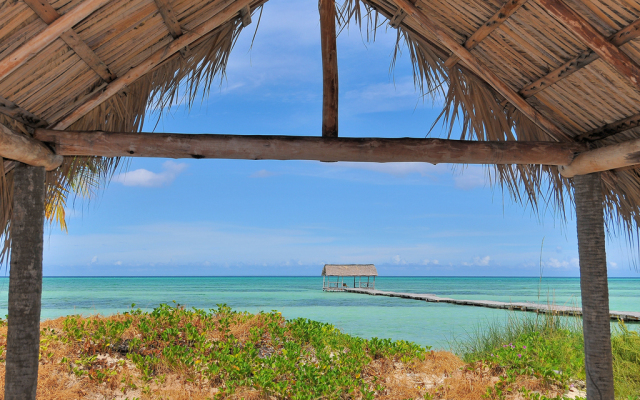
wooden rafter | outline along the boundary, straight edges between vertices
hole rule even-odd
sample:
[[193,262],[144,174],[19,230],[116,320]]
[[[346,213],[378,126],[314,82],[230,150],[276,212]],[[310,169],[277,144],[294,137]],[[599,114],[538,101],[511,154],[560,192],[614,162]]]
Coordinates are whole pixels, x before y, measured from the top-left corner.
[[166,25],[170,33],[174,39],[180,37],[182,34],[182,29],[178,21],[177,16],[173,8],[170,3],[170,0],[154,0]]
[[91,155],[110,157],[128,156],[135,157],[252,159],[375,162],[411,162],[485,164],[527,164],[568,165],[576,154],[587,149],[585,145],[574,143],[508,141],[493,142],[406,138],[348,138],[297,136],[237,135],[150,133],[120,133],[96,131],[62,131],[36,128],[34,135],[35,139],[53,144],[57,154],[70,156]]
[[45,120],[32,113],[27,110],[23,109],[13,102],[0,96],[0,113],[5,115],[30,127],[45,127],[50,124]]
[[475,73],[509,101],[520,111],[531,120],[551,137],[558,141],[570,141],[572,138],[553,122],[539,112],[492,71],[481,61],[453,38],[449,30],[437,21],[431,18],[407,0],[394,0],[397,5],[405,10],[409,16],[413,18],[425,28],[435,35],[440,42],[463,61],[467,67]]
[[573,34],[598,55],[602,59],[624,77],[628,79],[636,88],[640,88],[640,67],[625,53],[613,44],[596,29],[583,17],[560,0],[539,0],[540,5],[553,17],[562,24]]
[[578,175],[582,175],[614,169],[622,168],[640,164],[640,139],[637,139],[604,147],[581,153],[567,166],[559,166],[559,172],[565,177],[570,178]]
[[[507,0],[505,4],[486,22],[465,41],[464,47],[470,50],[473,48],[488,36],[522,6],[522,5],[529,0]],[[445,66],[450,67],[454,66],[460,59],[454,54],[445,61]]]
[[[61,33],[60,37],[80,58],[104,80],[108,82],[116,78],[106,65],[95,53],[79,36],[73,29]],[[23,0],[46,24],[51,24],[62,16],[53,8],[47,0]]]
[[249,6],[245,6],[240,12],[243,27],[246,27],[250,25],[252,21],[251,16],[251,10]]
[[63,160],[62,156],[54,154],[49,148],[39,141],[13,131],[7,126],[0,124],[0,154],[3,158],[22,162],[29,165],[45,167],[46,170],[52,170],[60,166]]
[[65,129],[88,113],[96,107],[116,94],[121,90],[149,72],[179,51],[212,31],[238,14],[240,10],[250,4],[254,0],[236,0],[213,17],[192,30],[183,33],[179,38],[175,39],[155,52],[136,66],[132,68],[125,74],[119,77],[102,89],[96,90],[85,103],[81,105],[65,116],[59,121],[53,124],[52,129]]
[[[588,49],[565,63],[551,72],[521,89],[519,93],[526,98],[532,97],[539,92],[564,79],[598,59],[599,55],[592,50]],[[610,36],[607,40],[615,46],[619,47],[628,42],[640,36],[640,18],[629,25]]]
[[338,137],[338,64],[337,57],[336,28],[335,23],[336,17],[335,4],[334,0],[319,0],[322,63],[323,71],[323,97],[322,120],[322,137]]
[[85,0],[56,20],[41,32],[6,57],[0,61],[0,81],[5,78],[55,40],[63,33],[69,30],[75,25],[90,15],[95,11],[110,1],[110,0]]
[[603,139],[625,131],[636,127],[640,126],[640,114],[637,114],[630,117],[604,125],[604,126],[582,134],[575,137],[575,140],[581,142],[591,142]]

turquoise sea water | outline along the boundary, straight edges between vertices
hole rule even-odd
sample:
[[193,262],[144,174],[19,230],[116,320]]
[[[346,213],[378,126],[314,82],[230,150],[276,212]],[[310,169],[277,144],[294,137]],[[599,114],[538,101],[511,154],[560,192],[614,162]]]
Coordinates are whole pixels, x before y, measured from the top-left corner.
[[[132,303],[145,310],[150,310],[159,304],[176,302],[187,306],[207,309],[216,308],[216,304],[225,303],[237,310],[245,310],[251,312],[278,310],[287,318],[303,317],[331,323],[347,333],[364,337],[385,337],[408,340],[445,349],[453,338],[463,339],[466,333],[490,321],[505,321],[514,312],[474,307],[428,303],[420,301],[345,293],[327,293],[322,291],[322,277],[83,277],[79,278],[57,277],[43,279],[42,319],[74,314],[99,314],[107,315],[128,310]],[[382,290],[435,294],[455,298],[507,301],[530,301],[553,302],[557,304],[579,305],[580,291],[579,278],[543,278],[541,284],[538,278],[410,277],[378,277],[375,288]],[[621,311],[640,311],[640,278],[614,278],[609,281],[611,309]],[[6,315],[8,278],[0,278],[0,315]]]

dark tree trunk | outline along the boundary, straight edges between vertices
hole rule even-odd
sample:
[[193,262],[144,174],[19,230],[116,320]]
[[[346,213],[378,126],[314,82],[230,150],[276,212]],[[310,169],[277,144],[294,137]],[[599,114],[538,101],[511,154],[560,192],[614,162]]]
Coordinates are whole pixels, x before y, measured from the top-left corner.
[[605,243],[603,204],[600,172],[586,175],[576,176],[574,180],[581,283],[581,290],[583,314],[583,325],[587,395],[587,400],[614,400],[614,394],[610,326],[609,303]]
[[42,280],[45,186],[45,171],[43,167],[34,167],[21,164],[14,171],[14,183],[13,212],[11,222],[11,248],[8,317],[8,325],[5,388],[5,400],[35,400],[38,374]]

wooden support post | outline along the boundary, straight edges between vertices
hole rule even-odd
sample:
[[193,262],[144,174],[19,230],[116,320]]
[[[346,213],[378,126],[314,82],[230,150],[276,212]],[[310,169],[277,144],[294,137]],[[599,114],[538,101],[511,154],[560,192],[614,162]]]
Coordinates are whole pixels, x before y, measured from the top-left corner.
[[335,19],[336,19],[334,0],[319,0],[321,39],[322,60],[323,72],[323,90],[322,137],[338,137],[338,69]]
[[42,281],[42,270],[45,200],[45,168],[19,164],[15,169],[13,181],[13,210],[11,218],[11,243],[7,346],[4,399],[9,400],[34,400],[36,395],[38,372]]
[[574,180],[579,257],[583,320],[583,325],[587,395],[588,400],[614,400],[614,394],[610,326],[609,303],[606,258],[602,186],[600,173],[576,176]]

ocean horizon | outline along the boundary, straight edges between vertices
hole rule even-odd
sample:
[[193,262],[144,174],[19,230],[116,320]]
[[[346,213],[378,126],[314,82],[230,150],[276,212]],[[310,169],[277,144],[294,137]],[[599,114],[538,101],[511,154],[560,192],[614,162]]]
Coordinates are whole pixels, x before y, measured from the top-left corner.
[[[176,304],[208,310],[217,308],[217,304],[226,304],[238,311],[258,312],[276,310],[281,312],[285,318],[305,318],[331,323],[346,333],[366,338],[375,337],[407,340],[436,348],[449,348],[454,341],[461,340],[489,323],[507,323],[509,319],[525,314],[520,312],[375,296],[341,292],[322,292],[322,276],[160,276],[116,277],[56,276],[43,278],[42,320],[69,315],[109,315],[128,311],[133,306],[149,312],[160,304]],[[533,302],[580,306],[580,286],[578,277],[424,277],[385,276],[376,278],[376,289],[417,293],[429,293],[450,298]],[[640,311],[640,278],[609,278],[610,309],[618,311]],[[8,278],[3,276],[0,280],[0,315],[7,315]]]

